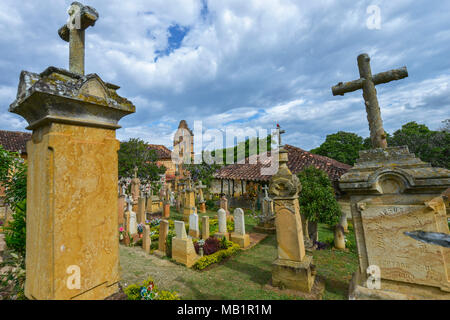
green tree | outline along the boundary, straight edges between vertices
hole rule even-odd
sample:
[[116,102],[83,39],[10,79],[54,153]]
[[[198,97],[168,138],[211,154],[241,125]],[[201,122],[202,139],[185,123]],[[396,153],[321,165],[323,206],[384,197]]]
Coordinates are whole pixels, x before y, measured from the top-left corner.
[[208,187],[210,187],[212,182],[214,173],[221,167],[221,165],[215,164],[208,164],[204,161],[203,160],[201,164],[185,164],[183,165],[186,170],[190,172],[191,176],[194,181],[202,181],[202,183]]
[[328,157],[349,165],[354,165],[355,161],[359,158],[359,151],[364,150],[363,138],[354,133],[340,131],[336,133],[328,135],[324,143],[319,147],[315,149],[310,150],[310,152],[316,154]]
[[302,186],[302,190],[299,195],[299,201],[301,213],[305,220],[304,225],[308,226],[308,232],[305,231],[305,237],[317,241],[317,223],[324,223],[333,226],[337,224],[342,213],[334,194],[334,190],[327,174],[323,171],[312,166],[309,166],[297,174]]
[[440,131],[431,131],[426,125],[417,123],[413,121],[403,125],[401,129],[395,131],[393,135],[388,137],[388,146],[408,146],[409,151],[413,153],[423,161],[431,163],[431,165],[437,167],[450,168],[450,133],[444,130]]
[[132,138],[128,141],[120,143],[120,149],[118,153],[119,164],[118,169],[119,178],[126,177],[134,177],[134,168],[138,167],[138,176],[143,182],[147,182],[159,180],[159,174],[165,174],[166,168],[163,166],[158,167],[156,163],[157,159],[157,155],[155,151],[149,148],[149,146],[142,140],[136,138]]

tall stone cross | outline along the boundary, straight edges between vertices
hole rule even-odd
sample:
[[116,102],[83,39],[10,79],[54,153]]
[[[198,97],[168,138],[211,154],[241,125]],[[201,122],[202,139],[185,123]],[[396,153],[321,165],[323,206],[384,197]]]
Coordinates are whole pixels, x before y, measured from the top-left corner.
[[78,2],[73,2],[68,10],[69,18],[66,24],[57,31],[59,35],[64,41],[69,42],[70,51],[69,58],[69,68],[71,72],[84,75],[85,69],[85,30],[90,26],[94,26],[99,16],[98,12],[93,8],[89,6],[85,6]]
[[281,135],[285,133],[286,132],[285,130],[281,130],[281,128],[279,124],[277,124],[277,128],[278,144],[280,149],[282,145],[282,142]]
[[364,98],[369,125],[371,140],[373,148],[387,148],[386,134],[384,130],[375,86],[408,77],[408,72],[406,67],[395,69],[385,72],[379,73],[373,76],[372,75],[370,63],[370,57],[366,54],[362,54],[357,57],[360,76],[360,79],[344,83],[340,82],[336,86],[332,87],[333,96],[340,95],[362,89]]

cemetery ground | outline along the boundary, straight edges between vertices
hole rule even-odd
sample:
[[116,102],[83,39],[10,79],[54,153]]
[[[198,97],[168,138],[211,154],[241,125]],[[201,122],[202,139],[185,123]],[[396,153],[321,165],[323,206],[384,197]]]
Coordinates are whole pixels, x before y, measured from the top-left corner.
[[[159,288],[165,290],[177,291],[181,298],[189,300],[204,299],[230,300],[237,299],[247,300],[282,299],[299,299],[295,297],[264,289],[264,286],[271,280],[271,265],[277,256],[276,235],[270,235],[255,246],[247,250],[241,251],[218,264],[209,267],[201,271],[194,270],[173,262],[168,258],[160,258],[145,253],[140,246],[131,247],[120,245],[120,261],[121,283],[124,288],[131,284],[139,283],[151,277]],[[349,283],[353,274],[358,267],[358,259],[356,251],[353,229],[350,223],[350,233],[346,235],[350,249],[346,252],[329,248],[322,250],[316,250],[312,253],[319,277],[325,280],[324,300],[347,300]],[[324,242],[333,239],[333,230],[327,225],[319,224],[319,241]],[[250,234],[257,221],[250,214],[250,210],[245,210],[246,229]],[[172,210],[170,219],[177,220],[182,220],[182,215]],[[207,211],[206,215],[212,218],[218,214],[214,211]]]

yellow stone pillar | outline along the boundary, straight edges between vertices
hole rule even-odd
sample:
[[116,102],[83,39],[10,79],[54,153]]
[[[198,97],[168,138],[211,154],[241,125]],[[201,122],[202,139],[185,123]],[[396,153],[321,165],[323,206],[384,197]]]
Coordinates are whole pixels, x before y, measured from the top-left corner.
[[117,193],[118,175],[118,150],[120,145],[115,135],[119,119],[135,111],[135,107],[127,100],[118,96],[116,92],[118,87],[104,82],[95,74],[84,76],[51,67],[39,74],[22,71],[17,99],[10,107],[10,111],[23,116],[30,124],[27,129],[33,130],[32,138],[27,144],[28,159],[27,198],[26,278],[25,295],[30,299],[103,299],[117,292],[119,278]]

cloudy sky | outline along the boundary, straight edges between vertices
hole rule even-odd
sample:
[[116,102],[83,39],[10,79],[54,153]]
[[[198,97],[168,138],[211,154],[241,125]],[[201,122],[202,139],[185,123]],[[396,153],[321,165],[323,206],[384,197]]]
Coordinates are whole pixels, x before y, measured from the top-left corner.
[[[118,93],[136,104],[136,113],[122,119],[117,135],[120,140],[137,137],[156,144],[172,145],[171,138],[181,119],[185,119],[192,128],[195,120],[202,121],[203,131],[217,129],[237,133],[252,129],[273,129],[278,121],[287,131],[284,142],[309,150],[321,144],[327,135],[341,130],[369,136],[368,127],[361,91],[347,94],[343,97],[332,97],[331,87],[341,81],[349,81],[359,78],[356,59],[359,54],[368,53],[372,59],[373,74],[407,65],[409,78],[379,86],[378,94],[386,131],[392,132],[408,121],[417,121],[437,130],[444,119],[450,118],[450,2],[418,0],[372,1],[338,0],[145,0],[83,0],[98,10],[100,18],[95,26],[86,31],[86,73],[97,73],[103,80],[122,86]],[[66,10],[72,1],[52,0],[0,0],[0,129],[24,131],[27,123],[19,116],[8,112],[9,104],[15,99],[20,71],[41,72],[49,66],[68,68],[68,45],[59,38],[57,31],[67,20]]]

